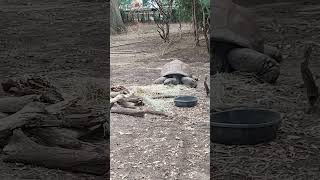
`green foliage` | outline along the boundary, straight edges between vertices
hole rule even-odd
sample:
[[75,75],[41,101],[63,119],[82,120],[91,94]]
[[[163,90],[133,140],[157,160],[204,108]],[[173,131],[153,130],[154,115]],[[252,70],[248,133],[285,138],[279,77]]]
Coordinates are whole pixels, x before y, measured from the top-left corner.
[[149,0],[143,0],[143,6],[147,6],[149,4]]
[[[118,0],[119,4],[122,6],[129,6],[132,2],[132,0]],[[147,6],[150,2],[150,0],[143,0],[143,6]]]
[[[176,11],[177,11],[176,13],[179,17],[182,22],[191,22],[192,20],[192,7],[193,1],[191,0],[175,0]],[[203,10],[205,11],[205,15],[208,16],[210,11],[209,12],[210,6],[210,0],[197,0],[198,6],[199,8],[197,14],[197,18],[201,19],[202,17]]]
[[200,0],[200,4],[204,7],[208,9],[210,9],[210,0]]
[[126,6],[131,4],[132,0],[118,0],[120,6],[121,5],[122,6]]

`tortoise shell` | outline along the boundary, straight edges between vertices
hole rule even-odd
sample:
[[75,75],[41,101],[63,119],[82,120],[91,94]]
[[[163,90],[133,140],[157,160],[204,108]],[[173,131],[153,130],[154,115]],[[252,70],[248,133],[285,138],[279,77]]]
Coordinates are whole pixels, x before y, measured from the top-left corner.
[[176,59],[164,65],[161,71],[161,76],[163,76],[167,77],[171,75],[181,75],[183,76],[192,77],[192,72],[191,67],[187,64],[186,64],[180,60]]

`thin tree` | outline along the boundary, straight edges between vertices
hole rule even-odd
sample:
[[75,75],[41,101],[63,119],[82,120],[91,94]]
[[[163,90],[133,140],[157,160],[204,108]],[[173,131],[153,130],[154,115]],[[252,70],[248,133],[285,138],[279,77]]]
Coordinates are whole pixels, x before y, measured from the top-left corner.
[[169,39],[170,29],[170,25],[172,13],[173,4],[174,0],[166,0],[167,2],[168,3],[164,3],[164,0],[155,0],[153,1],[157,4],[159,12],[162,17],[159,22],[156,22],[158,29],[159,30],[157,30],[160,36],[164,41],[165,42],[169,42],[170,38]]
[[193,0],[192,5],[192,20],[193,28],[195,44],[196,46],[200,46],[199,41],[199,31],[198,33],[199,28],[197,16],[198,8],[197,3],[198,5],[197,0]]

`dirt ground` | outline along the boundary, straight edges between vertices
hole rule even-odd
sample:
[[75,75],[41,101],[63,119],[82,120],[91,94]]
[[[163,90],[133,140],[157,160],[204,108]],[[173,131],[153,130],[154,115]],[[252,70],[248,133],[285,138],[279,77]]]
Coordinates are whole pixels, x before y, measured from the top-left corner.
[[[108,55],[109,42],[108,25],[109,17],[107,13],[108,4],[101,1],[69,0],[59,0],[55,1],[41,0],[0,0],[0,82],[9,77],[22,76],[26,74],[37,74],[46,75],[52,83],[59,87],[62,92],[70,95],[72,94],[83,95],[86,84],[95,82],[106,89],[108,89],[109,79],[108,81],[109,72]],[[58,170],[43,168],[20,164],[7,164],[0,161],[0,179],[76,179],[105,179],[105,177],[74,173]],[[5,95],[0,91],[0,97]]]
[[[244,1],[238,0],[238,2],[250,8],[258,14],[257,19],[268,44],[277,46],[283,37],[285,46],[283,53],[285,58],[281,65],[281,75],[276,85],[260,84],[247,77],[236,75],[225,75],[223,85],[225,88],[224,102],[232,104],[253,104],[275,110],[281,113],[283,122],[276,140],[272,142],[253,146],[228,146],[211,143],[211,179],[218,179],[320,179],[320,116],[319,112],[312,114],[306,114],[307,101],[305,89],[301,87],[302,81],[300,70],[300,64],[303,59],[303,43],[311,40],[317,42],[320,40],[319,28],[320,22],[320,2],[315,0],[311,1],[286,1],[282,0],[274,1]],[[312,57],[311,64],[311,68],[315,76],[319,76],[320,68],[320,64],[318,59],[319,53],[319,47],[315,47]],[[286,30],[284,36],[276,32],[271,26],[272,18],[275,17]],[[316,84],[320,85],[320,80],[318,79]]]
[[190,64],[193,69],[194,74],[199,78],[199,86],[195,89],[191,89],[189,93],[195,95],[199,98],[199,102],[197,106],[193,108],[176,108],[172,102],[171,110],[172,114],[167,118],[151,115],[144,118],[139,118],[122,115],[111,114],[111,179],[204,179],[209,179],[209,97],[206,97],[203,82],[206,75],[209,75],[209,57],[203,40],[200,47],[195,47],[193,41],[190,31],[190,25],[183,25],[183,32],[180,37],[178,30],[178,25],[173,24],[171,37],[173,42],[172,44],[163,43],[156,31],[156,25],[139,25],[130,26],[128,33],[111,37],[111,85],[118,85],[131,86],[136,85],[143,86],[152,85],[153,81],[159,77],[161,68],[165,63],[169,62],[168,58],[183,58],[184,62]]

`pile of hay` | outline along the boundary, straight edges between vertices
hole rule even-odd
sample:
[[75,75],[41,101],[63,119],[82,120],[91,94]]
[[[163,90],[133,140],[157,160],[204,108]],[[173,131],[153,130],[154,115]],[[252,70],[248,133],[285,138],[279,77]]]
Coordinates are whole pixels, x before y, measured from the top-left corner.
[[[161,84],[157,85],[153,84],[155,85],[139,86],[130,86],[129,91],[134,93],[134,95],[139,96],[143,98],[146,105],[149,106],[155,110],[165,112],[169,112],[173,105],[173,97],[186,94],[192,90],[192,89],[182,85],[163,85]],[[156,97],[160,97],[158,96],[163,96],[163,98],[153,98]],[[173,96],[169,99],[168,96]]]

